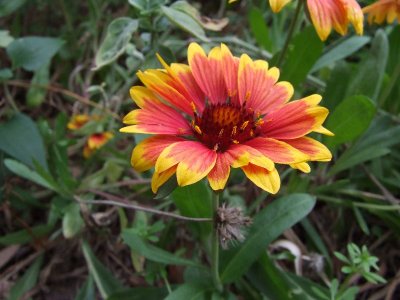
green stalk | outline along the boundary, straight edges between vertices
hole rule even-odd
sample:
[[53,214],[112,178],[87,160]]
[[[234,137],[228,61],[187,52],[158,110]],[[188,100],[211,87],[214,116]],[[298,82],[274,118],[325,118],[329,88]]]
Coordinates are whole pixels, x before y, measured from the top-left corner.
[[285,43],[279,56],[277,63],[277,67],[279,68],[281,67],[285,57],[296,26],[297,22],[299,18],[301,9],[303,2],[303,0],[298,0],[298,1],[294,16],[291,22],[290,26],[289,31],[286,38]]
[[211,256],[212,262],[211,260],[212,266],[212,274],[213,280],[215,287],[219,292],[223,292],[223,287],[220,279],[219,270],[219,236],[217,228],[217,222],[216,218],[217,214],[217,210],[219,206],[219,200],[220,194],[215,192],[213,192],[212,203],[213,201],[213,212],[214,218],[212,234],[212,247],[211,252],[212,250]]

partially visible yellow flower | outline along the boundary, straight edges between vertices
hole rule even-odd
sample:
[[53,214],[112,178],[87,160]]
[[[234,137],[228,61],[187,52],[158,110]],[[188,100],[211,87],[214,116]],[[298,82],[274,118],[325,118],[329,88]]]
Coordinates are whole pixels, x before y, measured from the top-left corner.
[[73,116],[67,125],[67,128],[71,130],[76,130],[84,126],[91,118],[89,115],[85,114],[78,114]]
[[373,23],[381,24],[386,20],[387,23],[393,23],[396,19],[400,24],[400,0],[380,0],[368,6],[363,8],[362,12],[368,14],[368,21],[370,24]]
[[[321,40],[325,41],[333,29],[342,35],[346,35],[349,23],[353,25],[357,34],[362,35],[363,33],[363,23],[364,17],[361,8],[356,0],[307,0],[307,5],[311,18],[313,24]],[[285,5],[292,0],[269,0],[271,8],[274,12],[279,12]]]
[[280,12],[283,7],[291,1],[292,0],[269,0],[270,5],[273,12],[276,13]]
[[91,156],[94,152],[104,146],[109,140],[113,138],[114,134],[110,132],[103,132],[101,133],[97,133],[90,135],[88,139],[84,148],[83,153],[84,157],[87,158]]

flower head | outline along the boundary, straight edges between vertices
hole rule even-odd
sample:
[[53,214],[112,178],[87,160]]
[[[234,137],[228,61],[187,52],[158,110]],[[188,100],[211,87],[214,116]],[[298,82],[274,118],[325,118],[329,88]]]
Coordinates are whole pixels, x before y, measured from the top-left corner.
[[232,55],[228,47],[223,44],[212,49],[207,56],[203,49],[196,43],[190,43],[188,50],[189,65],[176,63],[168,65],[159,57],[165,69],[139,71],[138,76],[145,86],[133,86],[130,91],[132,97],[139,108],[128,113],[122,121],[129,126],[122,128],[121,132],[154,134],[134,147],[131,162],[136,171],[144,171],[156,167],[152,180],[152,188],[154,192],[172,176],[176,173],[178,185],[182,186],[193,184],[206,176],[213,190],[224,189],[230,173],[230,168],[241,168],[249,179],[262,189],[275,194],[280,189],[280,179],[274,163],[287,164],[306,172],[311,171],[306,161],[328,161],[332,158],[329,150],[317,140],[304,136],[312,132],[332,134],[322,126],[329,110],[318,105],[321,99],[320,95],[312,95],[296,101],[288,102],[293,94],[293,86],[287,82],[278,82],[279,71],[276,67],[269,68],[267,61],[253,60],[244,53],[240,58]]
[[101,133],[96,133],[89,136],[88,138],[85,146],[83,152],[84,157],[87,158],[91,156],[94,152],[104,146],[109,140],[113,138],[114,134],[110,132],[103,132]]
[[90,121],[90,116],[86,114],[76,114],[78,115],[74,115],[70,120],[67,125],[67,128],[71,130],[75,130],[79,129],[85,125],[86,123]]
[[[362,35],[363,31],[363,14],[361,8],[356,0],[307,0],[307,5],[311,20],[321,40],[325,41],[333,29],[342,35],[346,35],[349,22],[353,25],[357,34]],[[279,12],[291,0],[269,0],[271,8],[274,12]]]
[[400,0],[380,0],[370,5],[365,7],[361,10],[368,15],[368,21],[370,24],[373,23],[381,24],[386,20],[387,23],[393,23],[396,19],[400,24]]

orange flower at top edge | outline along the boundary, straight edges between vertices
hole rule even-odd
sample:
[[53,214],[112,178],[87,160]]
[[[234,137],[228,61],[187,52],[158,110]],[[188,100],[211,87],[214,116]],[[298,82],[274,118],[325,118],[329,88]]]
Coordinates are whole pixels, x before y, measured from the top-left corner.
[[109,140],[113,138],[114,134],[110,132],[104,132],[100,133],[96,133],[89,136],[87,140],[86,144],[83,150],[83,154],[85,158],[87,158],[91,156],[94,152],[104,146]]
[[[353,25],[357,34],[362,35],[363,33],[363,14],[360,6],[356,0],[307,0],[307,5],[312,22],[321,40],[325,41],[332,31],[332,28],[340,34],[346,35],[349,23]],[[269,0],[271,8],[275,13],[280,11],[285,5],[292,0]]]
[[73,116],[67,125],[67,128],[71,130],[76,130],[82,127],[91,119],[89,115],[83,114],[78,114]]
[[373,23],[381,24],[386,20],[387,23],[393,23],[397,19],[398,23],[400,23],[400,0],[380,0],[372,4],[363,8],[364,13],[368,14],[368,21],[370,24]]
[[159,57],[165,70],[153,69],[138,72],[138,76],[145,86],[133,86],[130,91],[131,96],[138,107],[126,115],[122,121],[129,126],[120,129],[120,132],[154,134],[134,147],[131,162],[136,171],[144,171],[156,167],[152,179],[152,188],[154,192],[172,176],[176,173],[179,186],[191,185],[206,176],[213,190],[223,190],[230,174],[230,168],[241,168],[247,177],[259,187],[271,193],[277,193],[280,187],[280,179],[274,163],[287,164],[304,172],[311,171],[307,161],[331,161],[331,153],[324,145],[305,135],[315,132],[331,135],[322,125],[328,114],[328,110],[318,105],[322,96],[312,95],[296,101],[288,102],[293,94],[293,86],[287,82],[278,82],[279,71],[276,67],[269,68],[267,61],[253,60],[245,53],[240,58],[232,55],[228,47],[223,44],[212,49],[207,56],[203,49],[196,43],[190,43],[188,50],[189,65],[178,63],[168,65]]

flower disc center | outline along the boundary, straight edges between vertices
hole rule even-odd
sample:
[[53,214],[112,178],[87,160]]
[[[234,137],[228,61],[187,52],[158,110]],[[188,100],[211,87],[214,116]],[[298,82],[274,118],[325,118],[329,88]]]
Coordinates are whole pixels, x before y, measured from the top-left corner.
[[230,104],[214,104],[206,107],[201,116],[195,113],[195,117],[192,123],[193,130],[196,138],[211,149],[220,152],[227,150],[230,145],[242,143],[250,139],[255,135],[257,126],[261,120],[255,120],[254,112],[243,105],[242,106]]

